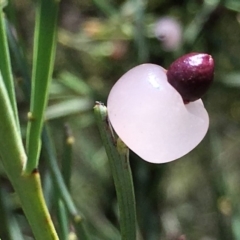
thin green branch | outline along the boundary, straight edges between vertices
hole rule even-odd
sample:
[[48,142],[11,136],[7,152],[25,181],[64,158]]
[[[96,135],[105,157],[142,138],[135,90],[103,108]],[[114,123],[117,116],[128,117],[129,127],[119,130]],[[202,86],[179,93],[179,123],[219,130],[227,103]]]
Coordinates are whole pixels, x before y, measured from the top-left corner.
[[199,37],[200,34],[204,26],[209,19],[210,15],[214,12],[219,5],[220,4],[220,0],[216,0],[214,1],[204,1],[204,2],[201,9],[198,12],[193,20],[189,25],[185,27],[184,38],[185,43],[189,46],[192,47]]
[[19,41],[14,35],[12,31],[10,23],[6,20],[5,25],[6,23],[6,28],[9,45],[12,58],[13,62],[13,66],[16,68],[12,69],[16,72],[20,72],[21,75],[23,79],[22,83],[24,92],[28,101],[30,101],[31,86],[31,78],[30,76],[27,62],[21,47],[21,45]]
[[104,0],[98,1],[100,0],[93,0],[93,2],[99,9],[100,10],[108,17],[110,18],[111,17],[116,15],[117,13],[116,9],[114,7],[111,3],[110,1]]
[[0,78],[0,107],[1,111],[0,132],[0,140],[1,144],[0,151],[0,156],[5,170],[16,192],[20,199],[22,207],[24,211],[35,236],[36,240],[56,240],[58,239],[48,211],[45,204],[41,188],[40,176],[37,171],[35,171],[27,175],[22,174],[22,171],[26,163],[26,156],[21,137],[16,126],[14,115],[5,85],[1,77]]
[[14,114],[6,87],[4,83],[1,74],[0,77],[0,107],[1,111],[0,132],[0,140],[1,144],[0,149],[0,155],[2,159],[3,164],[8,175],[19,175],[24,167],[26,163],[26,158],[25,151],[23,146],[21,137],[18,131],[17,132],[17,127],[15,123],[15,118]]
[[11,66],[10,56],[8,43],[7,38],[5,23],[4,15],[2,7],[0,7],[0,50],[1,54],[0,63],[0,68],[1,72],[7,91],[14,114],[15,121],[19,132],[19,129],[20,131],[19,123],[17,107],[15,93],[14,83]]
[[69,230],[68,225],[68,216],[65,205],[61,199],[58,199],[57,206],[57,210],[58,224],[59,224],[58,228],[59,236],[60,240],[64,240],[68,239]]
[[62,169],[62,175],[67,188],[70,190],[70,184],[72,165],[73,151],[73,147],[74,141],[75,141],[70,128],[66,123],[65,125],[64,143],[63,149],[64,147],[62,162],[61,171]]
[[29,173],[38,166],[38,162],[41,145],[41,141],[40,141],[42,130],[44,118],[44,112],[47,104],[48,96],[48,91],[52,76],[54,61],[55,57],[56,43],[57,22],[58,10],[59,1],[53,0],[40,0],[37,2],[36,25],[35,29],[34,48],[32,80],[32,88],[30,106],[30,113],[28,114],[29,118],[27,136],[27,145],[26,143],[28,159],[25,172]]
[[147,42],[145,38],[146,33],[145,24],[145,20],[144,22],[145,15],[144,11],[145,11],[146,4],[144,0],[131,0],[132,5],[135,7],[134,18],[134,40],[137,48],[138,58],[138,62],[141,63],[148,61],[149,55],[147,44]]
[[44,152],[48,161],[47,160],[52,177],[54,183],[59,195],[63,201],[70,215],[76,231],[76,233],[79,239],[84,240],[85,240],[89,239],[88,235],[85,229],[84,223],[84,219],[78,211],[75,205],[65,184],[57,163],[55,148],[48,132],[46,128],[46,126],[43,130],[42,140],[43,142],[43,146]]
[[[68,212],[69,212],[76,231],[76,233],[79,238],[84,240],[88,238],[85,228],[83,225],[83,219],[77,210],[65,185],[61,174],[57,164],[56,156],[54,147],[50,139],[49,135],[45,129],[42,136],[43,147],[47,156],[47,159],[49,159],[49,166],[54,183],[58,190],[60,196],[67,208]],[[22,53],[19,49],[16,40],[9,30],[8,35],[11,46],[11,49],[15,58],[18,67],[22,73],[24,77],[24,93],[28,99],[30,95],[29,89],[30,81],[26,61]]]
[[123,240],[136,240],[136,208],[133,184],[131,170],[129,162],[128,155],[129,151],[125,144],[119,139],[117,141],[117,147],[113,140],[113,136],[108,124],[107,123],[107,108],[103,104],[97,103],[94,108],[96,118],[98,127],[100,132],[101,138],[105,147],[107,155],[108,156],[116,190],[118,203],[119,207],[120,217],[120,221],[121,235]]
[[[72,166],[72,147],[74,143],[74,138],[68,125],[66,124],[65,123],[64,131],[63,152],[62,162],[61,167],[62,177],[69,192],[70,190],[71,168]],[[60,197],[59,199],[59,194],[56,194],[57,204],[57,216],[59,225],[58,230],[60,239],[64,240],[68,238],[69,224],[69,215],[67,211],[66,212],[66,207],[61,199]]]
[[55,230],[54,226],[47,208],[45,202],[44,197],[42,191],[40,176],[38,171],[34,171],[29,175],[14,176],[14,180],[12,182],[15,189],[21,201],[22,206],[31,227],[35,237],[38,240],[57,240],[59,239]]

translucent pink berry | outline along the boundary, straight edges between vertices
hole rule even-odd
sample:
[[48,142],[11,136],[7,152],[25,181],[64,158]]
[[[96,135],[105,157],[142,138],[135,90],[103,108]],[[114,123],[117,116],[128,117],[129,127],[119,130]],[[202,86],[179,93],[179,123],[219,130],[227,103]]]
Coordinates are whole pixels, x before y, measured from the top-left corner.
[[163,17],[157,20],[154,27],[154,33],[157,39],[159,39],[159,41],[161,41],[163,49],[166,51],[173,51],[178,50],[182,43],[182,27],[179,21],[176,20],[176,19],[169,16],[165,16],[167,17]]
[[142,64],[132,69],[123,75],[116,83],[113,87],[109,95],[107,103],[109,120],[117,134],[128,147],[143,159],[152,163],[162,163],[169,162],[181,157],[186,154],[198,145],[205,135],[207,131],[209,123],[208,115],[201,100],[195,101],[185,105],[181,96],[169,83],[167,79],[166,70],[157,65],[151,64]]

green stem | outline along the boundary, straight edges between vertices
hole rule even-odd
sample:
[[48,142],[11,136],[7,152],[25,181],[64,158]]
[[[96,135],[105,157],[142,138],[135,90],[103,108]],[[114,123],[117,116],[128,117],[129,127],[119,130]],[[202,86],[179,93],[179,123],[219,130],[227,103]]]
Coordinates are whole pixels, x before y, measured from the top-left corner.
[[58,226],[59,232],[59,236],[60,240],[63,240],[68,239],[68,215],[66,211],[66,208],[62,200],[60,199],[58,199],[57,206],[57,213],[59,228]]
[[98,1],[100,0],[93,0],[93,2],[106,16],[110,18],[111,17],[117,14],[117,11],[116,10],[112,5],[110,1],[104,0]]
[[132,3],[136,10],[135,9],[134,22],[134,40],[137,48],[138,56],[138,62],[141,63],[148,61],[149,56],[147,44],[145,38],[146,33],[144,20],[145,14],[144,15],[145,7],[145,1],[141,0],[131,0]]
[[64,144],[64,150],[63,154],[61,170],[62,170],[62,175],[67,188],[70,190],[70,186],[71,172],[73,153],[73,147],[74,141],[75,141],[70,128],[66,123],[65,125]]
[[116,190],[119,207],[120,217],[120,221],[121,235],[123,240],[136,240],[136,208],[133,184],[131,170],[128,157],[128,149],[124,143],[119,139],[117,141],[117,149],[113,138],[112,133],[107,123],[107,109],[103,104],[97,103],[94,108],[95,115],[102,140],[106,150],[107,156],[108,156]]
[[[47,156],[49,166],[51,173],[51,177],[54,181],[54,185],[55,185],[59,193],[59,195],[63,201],[67,209],[71,216],[72,221],[74,225],[78,238],[84,240],[89,239],[86,232],[85,228],[83,225],[83,219],[76,208],[74,204],[67,188],[65,184],[57,164],[57,162],[55,150],[50,138],[49,134],[47,132],[45,128],[43,131],[42,143],[43,141],[43,147]],[[24,77],[24,91],[27,98],[30,96],[29,90],[29,84],[30,84],[26,61],[22,53],[17,46],[16,40],[9,30],[8,34],[12,49],[16,62]],[[34,164],[29,163],[29,171],[33,166]],[[33,149],[34,147],[33,143],[32,145]]]
[[20,43],[18,39],[17,40],[12,32],[10,23],[6,20],[5,25],[6,23],[6,28],[9,45],[13,63],[14,68],[15,67],[13,70],[15,72],[20,72],[20,73],[23,78],[22,84],[23,86],[22,87],[28,101],[30,101],[31,85],[31,78],[30,76],[28,67],[25,56]]
[[19,124],[18,114],[16,101],[14,84],[12,73],[9,49],[7,38],[5,22],[4,15],[2,7],[0,7],[0,49],[1,55],[0,62],[0,66],[2,77],[4,81],[8,94],[10,100],[11,106],[13,109],[15,120],[18,130],[20,129]]
[[40,176],[36,170],[27,175],[21,173],[26,163],[26,156],[22,141],[16,125],[14,115],[5,85],[1,77],[0,78],[0,107],[1,111],[0,132],[0,140],[1,144],[0,151],[0,156],[5,170],[16,192],[19,197],[24,211],[35,236],[36,240],[56,240],[58,239],[48,211],[45,204],[41,188]]
[[41,146],[41,142],[40,140],[42,131],[44,116],[44,112],[47,104],[48,96],[48,91],[51,80],[52,75],[55,56],[56,44],[56,36],[58,9],[59,1],[55,0],[38,0],[38,4],[37,8],[36,19],[35,35],[34,42],[34,56],[32,78],[32,87],[30,107],[29,119],[27,135],[27,145],[26,143],[27,150],[28,160],[25,171],[29,173],[38,166],[38,162]]
[[70,215],[76,231],[76,233],[79,239],[84,240],[88,240],[89,238],[84,225],[84,220],[80,213],[78,211],[75,205],[65,184],[57,163],[56,154],[54,146],[52,142],[49,134],[46,128],[46,126],[43,131],[43,133],[42,137],[44,153],[45,153],[48,160],[47,162],[51,173],[54,184],[57,190],[59,195],[63,201]]
[[217,1],[204,1],[204,2],[201,9],[198,12],[193,20],[189,25],[185,27],[184,38],[184,42],[190,47],[192,47],[199,38],[199,36],[204,26],[204,25],[208,20],[210,16],[216,9],[219,5],[220,4],[220,0],[215,0]]
[[[74,142],[74,138],[68,125],[66,123],[65,126],[64,131],[65,129],[63,148],[64,148],[63,153],[61,168],[63,179],[68,191],[70,191],[71,168],[72,164],[72,147]],[[59,226],[58,229],[60,239],[67,239],[68,233],[69,219],[69,215],[67,211],[66,212],[66,207],[61,199],[60,197],[59,199],[59,194],[56,194],[57,202],[57,214]]]
[[56,232],[47,208],[45,202],[42,191],[40,176],[37,170],[28,175],[13,176],[12,183],[21,201],[22,206],[31,227],[35,237],[38,240],[57,240],[59,239]]

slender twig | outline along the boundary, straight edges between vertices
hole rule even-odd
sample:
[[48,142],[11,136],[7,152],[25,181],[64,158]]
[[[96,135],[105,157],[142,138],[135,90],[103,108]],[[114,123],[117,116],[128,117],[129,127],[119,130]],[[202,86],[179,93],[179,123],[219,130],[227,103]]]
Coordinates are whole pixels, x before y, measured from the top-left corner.
[[59,195],[63,201],[68,211],[69,212],[77,234],[78,238],[82,240],[86,240],[89,239],[88,235],[85,229],[84,222],[84,220],[82,216],[77,209],[75,205],[65,184],[59,168],[57,162],[55,148],[47,130],[44,126],[42,138],[43,142],[43,149],[47,159],[48,159],[47,164],[48,162],[49,167],[52,177],[54,183]]
[[[42,136],[42,142],[44,151],[48,160],[49,167],[51,172],[51,177],[54,181],[54,186],[58,189],[59,195],[63,201],[67,209],[71,216],[72,221],[75,227],[77,236],[81,239],[88,239],[85,227],[83,227],[83,219],[74,204],[67,188],[65,184],[60,171],[57,164],[55,149],[48,133],[47,132],[46,128],[44,128]],[[29,101],[30,91],[29,87],[30,83],[30,79],[29,74],[27,68],[27,64],[22,52],[19,50],[17,41],[11,33],[12,32],[8,31],[8,35],[11,49],[18,67],[20,70],[24,78],[24,82],[23,83],[24,87],[23,89],[26,97]]]
[[56,44],[56,34],[58,10],[59,1],[53,0],[39,0],[37,5],[36,22],[34,44],[34,48],[32,80],[32,86],[30,106],[30,111],[28,115],[29,120],[28,124],[27,139],[27,145],[26,143],[28,159],[25,172],[29,173],[38,166],[38,160],[41,147],[41,141],[40,141],[42,130],[44,118],[44,112],[47,104],[48,96],[48,90],[52,75],[55,56]]
[[194,44],[197,40],[198,39],[201,32],[206,23],[209,19],[212,13],[216,10],[220,3],[220,0],[215,0],[217,1],[210,1],[212,2],[206,1],[204,1],[204,2],[201,9],[198,12],[193,20],[189,25],[185,27],[184,38],[185,43],[189,46],[193,46]]
[[6,28],[9,45],[13,63],[13,67],[15,67],[13,70],[16,72],[20,72],[21,75],[23,79],[22,83],[22,87],[28,101],[30,101],[31,87],[31,78],[29,72],[28,66],[23,50],[22,50],[20,42],[16,38],[13,33],[9,22],[5,19],[6,20],[5,25],[6,23]]
[[[66,123],[65,125],[64,131],[63,148],[63,154],[61,168],[63,179],[68,190],[69,192],[70,190],[71,168],[72,166],[72,147],[74,143],[74,138],[68,125]],[[60,239],[67,239],[68,234],[69,230],[69,215],[67,211],[66,207],[61,199],[61,196],[58,194],[56,194],[57,206],[57,216],[59,225],[58,230]]]
[[110,18],[111,17],[117,14],[117,11],[111,3],[111,1],[104,0],[98,1],[100,0],[93,0],[93,2],[106,16]]
[[69,230],[68,227],[68,214],[66,210],[66,208],[62,200],[60,199],[58,199],[57,206],[57,210],[58,224],[59,224],[58,228],[59,236],[60,240],[63,240],[68,239]]
[[121,235],[123,240],[136,240],[136,211],[134,191],[131,170],[129,162],[128,155],[129,151],[125,144],[119,139],[118,139],[116,143],[113,140],[113,136],[107,123],[107,109],[102,103],[97,103],[94,108],[96,118],[98,127],[100,132],[101,138],[105,147],[107,155],[109,159],[110,167],[112,172],[117,195],[118,202],[120,215],[120,221]]
[[20,199],[22,207],[24,211],[35,236],[37,240],[56,240],[58,239],[52,222],[49,213],[45,204],[41,188],[40,176],[37,170],[35,170],[29,174],[23,174],[22,171],[26,163],[26,156],[21,137],[16,126],[14,115],[5,85],[1,77],[0,78],[0,107],[1,111],[0,132],[0,140],[1,144],[0,153],[2,163],[7,174],[14,188]]
[[48,211],[45,204],[41,188],[41,185],[39,173],[35,170],[28,174],[23,174],[22,171],[26,165],[26,155],[21,138],[16,107],[16,101],[13,82],[11,66],[5,29],[5,23],[2,10],[1,8],[0,25],[0,39],[0,48],[4,49],[0,51],[5,55],[1,59],[1,69],[4,79],[4,81],[0,78],[0,103],[1,115],[0,128],[1,146],[0,153],[2,162],[6,172],[16,192],[20,199],[22,207],[32,229],[36,239],[52,239],[58,239]]
[[134,40],[137,48],[138,58],[138,62],[141,63],[145,62],[147,61],[149,56],[147,44],[145,38],[145,27],[144,22],[145,12],[144,14],[145,8],[145,1],[141,0],[131,0],[131,2],[134,6],[135,7],[134,20]]
[[13,77],[12,73],[10,57],[8,44],[6,31],[4,15],[2,7],[0,7],[0,50],[1,54],[0,61],[0,68],[1,72],[8,94],[10,100],[11,106],[13,109],[15,120],[17,127],[18,131],[20,130],[19,123],[18,115],[17,106],[15,99],[15,91]]
[[66,125],[65,123],[64,143],[63,146],[64,148],[62,162],[62,168],[61,166],[62,174],[63,178],[67,188],[70,190],[70,182],[72,166],[73,151],[73,147],[74,141],[75,141],[70,128],[67,123]]

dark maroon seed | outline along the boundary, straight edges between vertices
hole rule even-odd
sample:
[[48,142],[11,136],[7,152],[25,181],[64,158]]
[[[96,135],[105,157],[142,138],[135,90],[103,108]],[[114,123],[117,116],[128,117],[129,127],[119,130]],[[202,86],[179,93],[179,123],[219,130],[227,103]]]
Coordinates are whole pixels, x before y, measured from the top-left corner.
[[184,102],[186,103],[197,100],[202,97],[212,83],[214,75],[214,62],[213,58],[209,55],[204,53],[189,53],[179,58],[171,64],[167,72],[168,82],[179,92],[182,97]]

